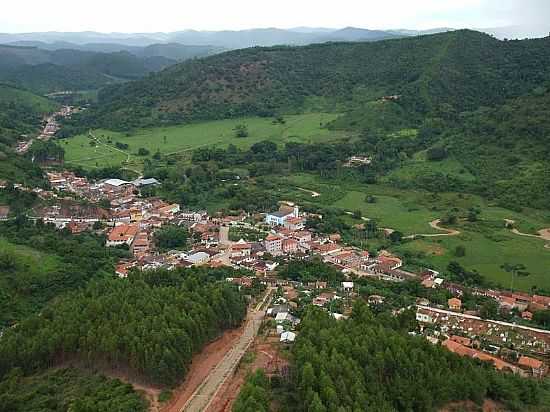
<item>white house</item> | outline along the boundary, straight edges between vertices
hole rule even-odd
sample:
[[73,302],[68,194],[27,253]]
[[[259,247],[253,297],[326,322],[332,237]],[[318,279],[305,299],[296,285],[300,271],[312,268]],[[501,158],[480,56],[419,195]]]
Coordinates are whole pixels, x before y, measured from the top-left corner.
[[195,266],[201,265],[208,262],[210,258],[209,254],[208,254],[204,252],[198,252],[187,256],[186,260],[190,262]]
[[280,342],[287,343],[291,343],[295,341],[296,336],[297,335],[293,332],[288,331],[286,332],[281,333],[280,340]]
[[272,226],[284,226],[286,220],[290,218],[299,218],[299,210],[298,206],[294,206],[292,211],[286,210],[281,210],[267,214],[265,219],[266,223]]

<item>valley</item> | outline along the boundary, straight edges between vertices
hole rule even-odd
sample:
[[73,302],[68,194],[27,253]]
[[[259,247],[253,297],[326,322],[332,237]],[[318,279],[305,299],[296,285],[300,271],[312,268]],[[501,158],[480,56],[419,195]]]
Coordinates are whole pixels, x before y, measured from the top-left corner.
[[229,412],[476,411],[491,407],[497,412],[550,411],[550,37],[504,40],[473,30],[371,30],[349,27],[337,30],[308,28],[162,32],[137,34],[81,32],[0,35],[0,86],[0,412]]

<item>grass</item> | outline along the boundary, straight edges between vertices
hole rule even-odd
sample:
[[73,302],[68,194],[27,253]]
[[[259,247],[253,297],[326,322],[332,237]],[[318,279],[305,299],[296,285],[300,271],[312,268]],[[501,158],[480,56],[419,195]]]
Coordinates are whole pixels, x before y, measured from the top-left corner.
[[[515,280],[515,289],[529,290],[534,286],[550,290],[550,249],[544,249],[545,241],[515,235],[505,228],[504,219],[515,219],[517,228],[526,233],[535,233],[540,229],[550,227],[550,213],[538,210],[526,209],[521,212],[516,212],[494,205],[478,196],[466,194],[450,193],[433,194],[423,191],[398,189],[384,184],[370,185],[363,185],[341,179],[335,180],[324,180],[313,174],[297,174],[279,179],[279,184],[288,188],[301,187],[317,191],[322,195],[317,198],[313,198],[304,193],[299,193],[295,200],[317,203],[321,205],[351,211],[360,210],[365,217],[376,219],[379,227],[386,227],[401,231],[406,235],[417,233],[442,233],[431,228],[427,222],[441,217],[454,208],[464,211],[473,207],[480,211],[478,223],[461,222],[452,227],[462,231],[461,235],[454,237],[423,238],[408,242],[394,248],[397,253],[408,253],[416,259],[444,272],[449,262],[455,260],[469,270],[477,270],[486,278],[505,287],[510,287],[511,275],[500,268],[505,263],[520,263],[525,265],[530,275],[526,277],[520,277]],[[460,258],[454,257],[454,251],[459,244],[466,247],[466,256]],[[368,195],[376,196],[376,203],[367,203],[364,198]]]
[[58,264],[58,259],[54,256],[43,253],[23,245],[17,245],[10,242],[4,238],[0,237],[0,250],[14,256],[18,263],[24,264],[32,271],[39,273],[43,273],[55,270]]
[[[440,270],[444,272],[450,261],[456,261],[469,270],[476,270],[486,278],[503,287],[509,288],[511,284],[511,275],[500,268],[504,263],[521,264],[525,265],[530,275],[525,277],[517,277],[514,281],[514,288],[529,291],[533,286],[550,290],[550,250],[544,248],[544,241],[514,235],[505,228],[497,228],[481,231],[471,230],[461,225],[462,234],[456,237],[426,238],[413,241],[395,249],[400,252],[420,253],[425,254],[425,258],[421,258]],[[466,256],[458,258],[454,254],[454,250],[459,244],[466,247]]]
[[460,181],[469,182],[475,181],[475,176],[468,172],[458,160],[450,158],[437,162],[425,160],[425,152],[418,152],[413,159],[406,162],[399,168],[392,171],[389,175],[385,177],[384,181],[388,181],[393,178],[396,178],[400,180],[413,180],[420,176],[429,175],[437,172],[446,175],[448,175]]
[[[338,114],[316,113],[286,116],[284,124],[273,124],[273,119],[256,117],[204,122],[192,124],[140,130],[128,135],[121,133],[104,130],[96,130],[92,132],[103,144],[96,147],[90,146],[90,139],[87,134],[77,136],[58,142],[65,150],[65,161],[88,168],[121,165],[130,157],[129,165],[137,168],[141,167],[145,158],[136,155],[139,148],[147,148],[152,156],[157,150],[166,155],[171,155],[188,152],[203,146],[217,146],[226,147],[229,143],[241,148],[246,148],[261,140],[270,140],[279,144],[290,142],[314,142],[334,140],[342,137],[343,133],[328,130],[322,126],[335,119]],[[234,129],[237,124],[246,124],[250,136],[243,138],[235,137]],[[130,148],[121,152],[114,147],[116,142],[127,144]]]

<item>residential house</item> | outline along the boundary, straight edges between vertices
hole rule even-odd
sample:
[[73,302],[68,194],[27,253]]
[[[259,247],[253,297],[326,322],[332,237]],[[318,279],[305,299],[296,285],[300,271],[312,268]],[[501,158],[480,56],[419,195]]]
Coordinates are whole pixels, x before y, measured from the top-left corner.
[[274,255],[280,254],[282,251],[282,246],[283,238],[280,237],[272,234],[269,234],[264,241],[264,245],[267,253]]
[[133,255],[138,257],[146,255],[150,250],[150,241],[149,236],[147,232],[142,231],[137,234],[132,244],[132,251]]
[[303,231],[298,231],[292,234],[292,237],[297,240],[300,244],[303,244],[311,241],[312,239],[312,233],[306,230],[301,230]]
[[422,308],[418,308],[416,314],[416,319],[418,322],[425,323],[433,324],[435,320],[431,311]]
[[537,359],[532,358],[525,356],[521,356],[519,359],[518,364],[522,369],[528,371],[533,377],[542,378],[546,373],[548,369],[546,365],[541,361]]
[[450,310],[454,310],[459,311],[461,310],[461,305],[462,303],[460,299],[456,298],[452,298],[448,300],[448,306]]
[[298,241],[294,239],[289,238],[287,239],[283,239],[282,244],[282,249],[284,253],[292,254],[298,252]]
[[286,218],[283,223],[284,228],[285,228],[291,231],[298,231],[304,229],[305,225],[305,219],[301,217],[297,217],[293,216],[292,217]]
[[138,224],[121,224],[114,227],[110,232],[107,239],[106,246],[117,246],[125,244],[131,245],[139,229]]
[[247,257],[251,255],[251,249],[252,247],[250,243],[246,242],[242,239],[238,242],[233,244],[231,247],[230,257],[232,258],[239,257]]

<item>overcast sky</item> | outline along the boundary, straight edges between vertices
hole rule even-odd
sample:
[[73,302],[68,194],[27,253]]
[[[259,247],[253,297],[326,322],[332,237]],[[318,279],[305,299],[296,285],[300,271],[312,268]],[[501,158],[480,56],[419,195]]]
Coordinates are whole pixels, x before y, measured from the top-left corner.
[[1,0],[0,13],[0,32],[63,31],[136,32],[174,31],[186,29],[213,30],[270,27],[288,28],[302,26],[339,28],[349,26],[377,29],[401,28],[424,29],[437,27],[470,28],[483,28],[522,24],[542,25],[550,22],[550,0],[335,0],[277,0],[273,1],[259,0],[152,0]]

